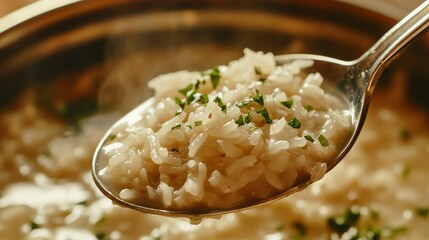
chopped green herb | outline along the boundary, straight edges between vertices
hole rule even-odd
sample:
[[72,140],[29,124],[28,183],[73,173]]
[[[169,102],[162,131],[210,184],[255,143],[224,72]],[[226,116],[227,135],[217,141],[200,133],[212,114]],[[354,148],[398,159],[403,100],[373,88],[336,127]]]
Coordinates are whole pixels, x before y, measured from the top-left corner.
[[373,220],[378,220],[380,217],[379,212],[373,209],[371,209],[369,213],[370,218]]
[[329,228],[333,231],[341,234],[346,232],[352,227],[356,225],[361,216],[360,213],[359,208],[355,207],[351,207],[344,212],[346,213],[340,214],[340,215],[328,218],[327,223]]
[[202,120],[198,120],[200,121],[195,121],[194,124],[196,126],[201,126],[202,124]]
[[264,101],[263,97],[260,93],[259,90],[256,90],[256,95],[251,97],[253,101],[257,102],[258,104],[262,106],[264,105]]
[[195,100],[195,94],[198,92],[195,90],[190,93],[188,92],[187,98],[186,100],[186,104],[190,105],[189,104],[194,100]]
[[289,108],[291,108],[292,107],[294,102],[293,99],[291,99],[289,100],[280,102],[280,104],[281,104],[286,107]]
[[198,102],[204,105],[206,105],[209,101],[208,95],[204,93],[203,95],[202,93],[198,100]]
[[403,233],[407,231],[407,228],[403,226],[398,226],[400,227],[386,227],[381,230],[382,236],[387,238],[391,238],[397,236],[399,234]]
[[251,122],[250,120],[250,116],[251,112],[249,110],[246,115],[244,117],[244,122],[247,124]]
[[99,240],[103,240],[106,239],[106,234],[104,233],[95,233],[95,237]]
[[299,129],[301,127],[301,123],[297,118],[293,117],[293,119],[288,122],[288,125],[292,127],[292,128]]
[[239,126],[241,126],[245,124],[244,121],[244,119],[243,115],[238,116],[240,117],[234,122]]
[[312,136],[308,135],[305,135],[304,138],[308,141],[312,143],[315,141]]
[[401,139],[405,141],[409,140],[411,137],[411,132],[407,129],[403,128],[402,130],[401,128],[400,135]]
[[30,223],[30,230],[32,231],[40,228],[40,225],[33,221],[30,221],[29,225]]
[[297,231],[299,236],[301,236],[301,237],[306,235],[307,233],[307,229],[305,225],[302,222],[298,221],[294,221],[292,225],[296,231]]
[[190,129],[194,128],[192,126],[192,125],[187,124],[186,127]]
[[274,121],[272,121],[266,108],[265,107],[261,109],[255,112],[259,114],[266,120],[264,121],[268,124],[270,124]]
[[262,74],[262,72],[260,68],[255,66],[254,68],[255,74],[260,75]]
[[429,215],[429,207],[420,207],[422,208],[417,208],[416,211],[415,211],[418,216],[423,217],[428,217]]
[[107,141],[112,141],[116,139],[117,137],[117,135],[115,134],[110,134],[108,137]]
[[88,205],[88,201],[86,200],[82,200],[84,201],[77,202],[76,205],[88,206],[86,205]]
[[214,102],[218,104],[218,105],[224,113],[225,112],[227,111],[226,105],[222,102],[221,98],[217,96],[214,100]]
[[261,81],[263,83],[267,80],[267,76],[266,75],[262,73],[261,69],[258,67],[254,67],[255,74],[258,75],[259,79],[258,77],[258,81]]
[[239,117],[235,122],[237,124],[239,125],[237,126],[242,126],[242,125],[250,123],[250,115],[249,117],[250,112],[248,112],[245,116],[241,115]]
[[177,91],[185,96],[187,96],[188,92],[192,90],[194,86],[192,85],[194,84],[189,84],[188,86],[182,89],[181,89]]
[[176,97],[175,98],[175,103],[179,105],[183,111],[184,108],[186,103],[181,100],[180,98]]
[[318,136],[318,140],[323,147],[325,147],[329,146],[329,142],[323,134],[321,134]]
[[310,105],[307,105],[303,107],[309,112],[315,109]]
[[182,124],[180,123],[177,124],[170,129],[172,130],[179,129],[180,128]]
[[194,89],[197,90],[198,90],[200,83],[201,83],[200,80],[197,79],[196,83],[194,85]]
[[404,164],[402,168],[402,170],[401,175],[403,179],[404,177],[404,179],[409,177],[411,172],[411,167],[409,165],[405,164]]
[[219,69],[216,67],[212,69],[209,75],[210,75],[210,79],[213,87],[213,89],[217,89],[216,88],[218,85],[221,77]]

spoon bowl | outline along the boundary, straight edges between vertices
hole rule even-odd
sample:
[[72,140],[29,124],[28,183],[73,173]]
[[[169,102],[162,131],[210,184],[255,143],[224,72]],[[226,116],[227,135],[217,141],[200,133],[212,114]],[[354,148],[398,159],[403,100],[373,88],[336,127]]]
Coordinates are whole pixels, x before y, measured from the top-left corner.
[[[414,39],[426,30],[429,25],[429,2],[425,1],[390,30],[366,52],[358,59],[351,61],[345,61],[318,55],[302,54],[282,55],[276,57],[276,63],[280,65],[297,60],[313,60],[313,66],[305,71],[314,72],[319,72],[332,88],[332,92],[344,99],[348,106],[352,115],[352,123],[354,127],[342,149],[337,154],[328,164],[327,171],[331,170],[340,162],[353,146],[363,125],[375,86],[383,71],[394,59],[398,57],[403,49]],[[140,105],[122,118],[105,134],[97,148],[93,160],[92,173],[96,184],[102,192],[116,204],[146,213],[177,217],[187,217],[196,222],[203,217],[214,216],[239,211],[258,206],[280,199],[303,189],[313,182],[309,178],[300,180],[292,187],[274,196],[254,202],[247,202],[236,207],[223,209],[179,210],[171,210],[148,207],[129,202],[120,198],[118,192],[112,189],[109,184],[104,182],[102,176],[108,164],[108,159],[101,151],[112,132],[114,128],[124,123],[131,125],[141,119],[141,112],[151,106],[154,100],[151,98]]]

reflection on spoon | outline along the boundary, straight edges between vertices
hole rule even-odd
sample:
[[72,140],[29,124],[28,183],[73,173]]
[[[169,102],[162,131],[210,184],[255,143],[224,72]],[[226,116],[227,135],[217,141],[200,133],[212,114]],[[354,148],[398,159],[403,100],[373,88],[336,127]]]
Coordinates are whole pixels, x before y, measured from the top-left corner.
[[96,151],[93,163],[93,176],[101,191],[119,205],[150,213],[171,216],[183,216],[195,219],[242,210],[276,200],[301,190],[324,175],[341,161],[353,145],[362,127],[374,88],[383,70],[404,46],[427,28],[429,15],[428,1],[425,2],[388,32],[369,50],[356,61],[343,61],[322,56],[308,55],[287,55],[274,57],[270,54],[254,53],[249,50],[244,58],[224,66],[201,73],[181,72],[151,80],[151,86],[155,88],[156,96],[143,103],[116,123],[105,135]]

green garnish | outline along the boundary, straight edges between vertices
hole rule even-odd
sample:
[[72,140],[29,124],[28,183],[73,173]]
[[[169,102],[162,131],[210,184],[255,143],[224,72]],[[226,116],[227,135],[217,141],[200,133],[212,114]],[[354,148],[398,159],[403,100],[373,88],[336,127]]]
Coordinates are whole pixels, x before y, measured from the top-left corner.
[[404,128],[400,130],[400,136],[402,140],[406,141],[410,139],[411,137],[411,132],[407,129]]
[[401,174],[402,178],[408,178],[410,175],[411,171],[411,167],[408,165],[403,165]]
[[194,84],[189,84],[188,86],[182,89],[181,89],[177,91],[185,96],[187,96],[188,92],[192,90],[194,86],[192,85]]
[[370,218],[373,220],[378,220],[380,217],[379,212],[373,209],[371,209],[369,213]]
[[211,84],[212,82],[213,89],[217,89],[216,88],[218,85],[221,77],[219,69],[216,67],[214,67],[210,72],[209,77],[210,75]]
[[292,223],[292,225],[296,231],[297,231],[299,236],[301,236],[301,237],[306,235],[307,233],[307,229],[305,225],[301,222],[300,221],[296,221]]
[[117,137],[117,135],[115,134],[110,134],[108,137],[107,141],[112,141],[116,139]]
[[281,104],[286,107],[289,108],[291,108],[292,107],[294,102],[293,99],[291,99],[289,100],[280,102],[280,104]]
[[250,123],[250,116],[251,112],[249,110],[246,115],[244,117],[244,122],[246,123]]
[[201,126],[202,124],[202,120],[198,120],[200,121],[195,121],[194,124],[196,126]]
[[104,233],[95,233],[95,237],[99,240],[103,240],[106,239],[106,234]]
[[88,206],[86,205],[88,205],[88,201],[86,200],[82,200],[84,201],[77,202],[76,205]]
[[187,104],[189,105],[191,102],[195,100],[195,94],[198,92],[195,90],[190,93],[188,92],[187,96],[186,103]]
[[198,90],[200,83],[201,83],[200,80],[197,79],[196,83],[194,85],[194,89],[197,90]]
[[198,102],[202,104],[202,105],[206,105],[209,101],[208,95],[204,93],[203,95],[202,93],[198,100]]
[[257,76],[258,74],[259,79],[258,77],[258,81],[261,81],[263,83],[267,80],[267,76],[266,75],[262,73],[261,69],[258,67],[254,67],[254,71]]
[[183,124],[179,123],[177,124],[170,129],[172,130],[179,129],[182,125]]
[[[363,224],[359,222],[361,218],[360,209],[357,207],[351,207],[342,214],[328,218],[327,221],[328,226],[337,238],[340,239],[372,240],[389,239],[397,235],[406,231],[407,229],[401,226],[397,227],[376,227],[368,225],[358,228]],[[378,219],[378,212],[375,217]],[[369,216],[373,219],[376,218],[373,216]]]
[[217,96],[214,100],[214,102],[218,104],[218,105],[221,109],[221,111],[226,112],[227,110],[226,105],[222,102],[221,98]]
[[241,126],[245,124],[244,121],[243,115],[238,116],[240,117],[234,122],[239,126]]
[[36,229],[39,229],[40,227],[40,225],[33,221],[30,221],[29,225],[30,223],[30,230],[32,231]]
[[428,217],[429,215],[429,207],[420,207],[422,208],[417,208],[416,211],[415,211],[418,216],[423,217]]
[[323,134],[321,134],[318,136],[318,140],[323,147],[325,147],[329,146],[329,142]]
[[262,72],[260,68],[258,67],[254,67],[255,74],[260,75],[262,74]]
[[315,109],[310,105],[307,105],[303,107],[309,112]]
[[407,228],[403,226],[398,226],[400,227],[386,227],[381,230],[382,236],[387,238],[391,238],[396,236],[397,235],[401,233],[403,233],[407,231]]
[[361,216],[359,209],[360,208],[354,207],[352,207],[348,209],[343,214],[336,216],[331,217],[327,219],[327,223],[329,228],[333,231],[341,234],[347,232],[350,228],[355,226],[360,218]]
[[308,135],[305,135],[304,138],[308,141],[312,143],[315,141],[312,136]]
[[292,127],[292,128],[299,129],[301,127],[301,123],[297,118],[293,117],[293,119],[288,122],[288,125]]
[[256,95],[251,97],[252,100],[256,102],[260,105],[262,106],[264,105],[264,101],[263,97],[260,93],[258,89],[256,91]]
[[243,115],[240,115],[238,119],[234,122],[237,124],[239,125],[237,126],[242,126],[242,125],[250,123],[250,118],[249,113],[247,114],[243,117]]
[[266,108],[265,107],[261,109],[256,111],[256,113],[260,114],[265,120],[265,122],[268,124],[270,124],[274,121],[272,121]]
[[180,98],[176,97],[175,98],[175,103],[179,105],[181,108],[183,110],[186,104],[186,103],[181,100]]

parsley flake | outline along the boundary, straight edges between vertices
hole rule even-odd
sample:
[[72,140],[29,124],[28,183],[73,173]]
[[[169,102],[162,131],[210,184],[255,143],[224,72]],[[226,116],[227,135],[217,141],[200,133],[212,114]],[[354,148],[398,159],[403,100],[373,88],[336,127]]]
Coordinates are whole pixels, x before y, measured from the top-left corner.
[[220,81],[221,76],[220,73],[219,69],[216,67],[214,67],[210,72],[209,77],[210,75],[211,84],[212,82],[213,89],[217,89],[216,88],[218,85]]
[[318,137],[318,140],[323,147],[325,147],[329,146],[329,142],[324,135],[320,134]]
[[297,118],[293,117],[293,119],[288,122],[288,125],[292,127],[292,128],[299,129],[301,127],[301,123]]
[[259,114],[266,120],[264,121],[268,124],[270,124],[274,121],[272,121],[266,108],[265,107],[261,109],[255,112]]
[[310,135],[305,135],[304,138],[308,141],[312,143],[315,141],[314,138]]
[[309,112],[313,110],[314,110],[314,106],[313,108],[311,105],[307,105],[303,107]]
[[428,217],[429,215],[429,207],[420,207],[422,208],[417,208],[416,211],[415,211],[418,216],[423,217]]
[[291,108],[292,107],[294,103],[293,99],[291,99],[289,100],[280,102],[280,104],[281,104],[286,107],[289,108]]
[[218,104],[218,105],[221,109],[221,111],[226,112],[227,110],[226,105],[222,102],[221,98],[217,96],[214,100],[214,102]]
[[198,100],[198,102],[202,104],[202,105],[206,105],[209,101],[208,95],[204,93],[205,94],[201,94]]
[[175,98],[175,103],[179,105],[182,110],[184,109],[186,103],[181,100],[180,98],[176,97]]
[[170,129],[172,130],[179,129],[182,125],[183,124],[179,123],[177,124]]
[[264,105],[264,101],[263,97],[260,93],[259,90],[256,90],[256,95],[251,97],[253,101],[257,102],[258,104],[262,106]]
[[182,89],[181,89],[177,91],[185,96],[187,96],[187,93],[192,90],[194,86],[192,85],[194,84],[189,84],[188,86]]
[[115,134],[110,134],[108,137],[107,141],[112,141],[116,139],[117,137],[117,135]]
[[32,231],[40,228],[40,225],[37,223],[33,221],[30,221],[29,225],[30,223],[30,230]]
[[194,124],[196,126],[201,126],[202,124],[202,120],[198,120],[200,121],[195,121]]
[[195,99],[195,94],[198,92],[195,90],[191,92],[189,94],[189,91],[187,96],[186,103],[187,104],[189,105],[192,101],[196,100]]
[[258,67],[254,67],[254,71],[255,73],[258,77],[258,81],[259,81],[263,83],[267,80],[267,76],[266,75],[262,73],[261,69]]

